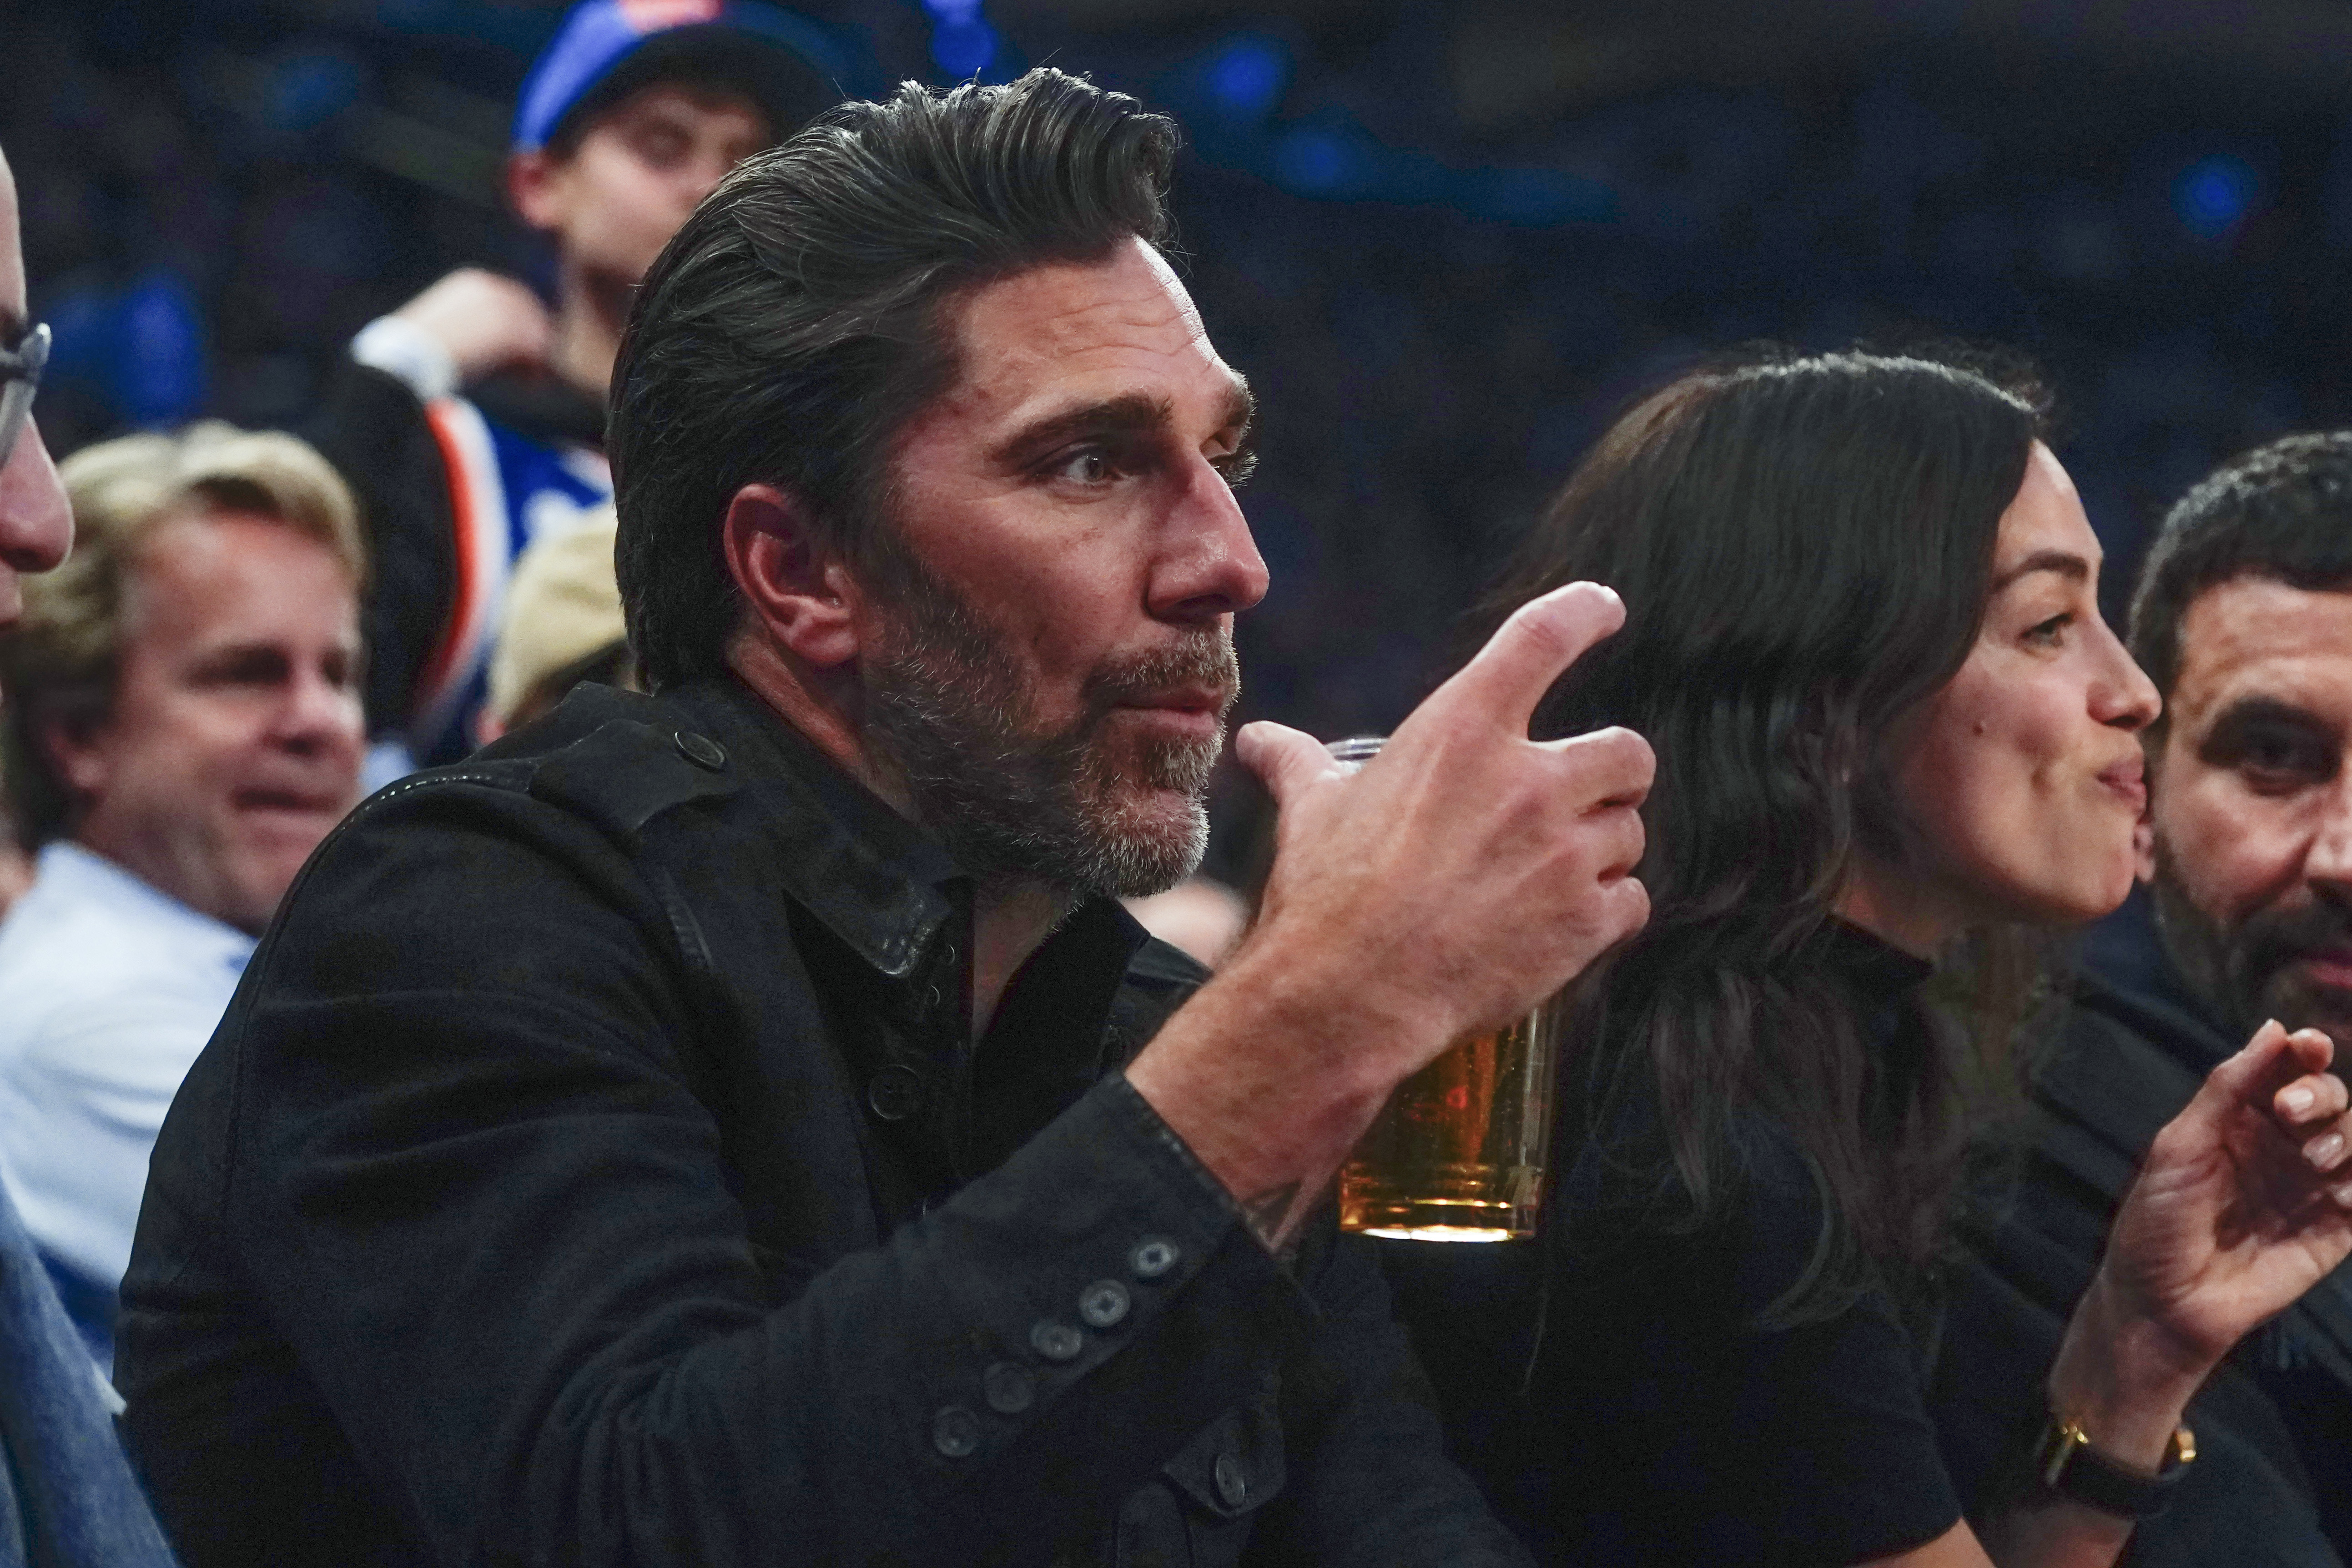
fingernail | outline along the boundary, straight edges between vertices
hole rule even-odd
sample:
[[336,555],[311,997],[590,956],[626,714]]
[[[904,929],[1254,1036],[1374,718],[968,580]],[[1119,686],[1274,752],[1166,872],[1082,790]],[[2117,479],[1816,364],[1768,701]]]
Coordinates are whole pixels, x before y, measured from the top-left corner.
[[2290,1111],[2298,1112],[2308,1110],[2315,1101],[2314,1092],[2309,1088],[2296,1087],[2285,1091],[2282,1097],[2284,1104]]
[[2336,1185],[2330,1189],[2332,1196],[2340,1204],[2347,1207],[2352,1207],[2352,1182],[2346,1182]]
[[2332,1132],[2307,1146],[2305,1152],[2306,1158],[2315,1167],[2325,1170],[2332,1166],[2344,1147],[2345,1140],[2341,1134]]

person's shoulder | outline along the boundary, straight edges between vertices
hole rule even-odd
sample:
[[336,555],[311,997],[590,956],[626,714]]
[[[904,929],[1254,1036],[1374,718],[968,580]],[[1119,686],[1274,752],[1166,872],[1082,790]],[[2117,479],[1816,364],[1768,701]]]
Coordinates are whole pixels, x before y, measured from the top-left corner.
[[251,942],[240,934],[176,904],[120,868],[98,866],[86,852],[69,861],[53,850],[43,858],[47,870],[0,923],[0,988],[17,1020],[53,1008],[112,1011],[157,1000],[172,1005],[191,998],[223,1002]]
[[2158,993],[2121,984],[2094,971],[2076,975],[2060,1025],[2032,1069],[2032,1091],[2037,1111],[2056,1124],[2075,1126],[2135,1156],[2189,1102],[2208,1070],[2229,1054],[2231,1047],[2209,1023]]
[[647,822],[679,805],[733,793],[739,782],[729,776],[724,752],[697,731],[687,717],[656,698],[602,687],[583,686],[550,714],[458,762],[413,773],[384,787],[357,807],[337,836],[404,834],[430,828],[436,821],[529,833],[534,824],[550,832],[565,821],[616,841],[625,852]]

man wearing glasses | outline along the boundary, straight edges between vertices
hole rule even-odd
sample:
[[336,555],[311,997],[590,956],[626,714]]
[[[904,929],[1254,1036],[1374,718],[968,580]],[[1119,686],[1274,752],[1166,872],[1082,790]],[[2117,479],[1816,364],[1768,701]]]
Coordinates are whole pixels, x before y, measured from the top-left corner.
[[[168,1568],[172,1558],[118,1449],[100,1393],[110,1398],[53,1294],[14,1208],[0,1190],[0,1562],[73,1562],[115,1568]],[[18,575],[52,569],[64,558],[71,540],[71,517],[55,468],[29,415],[48,342],[47,329],[28,322],[15,186],[5,155],[0,156],[0,628],[13,624],[20,611]]]

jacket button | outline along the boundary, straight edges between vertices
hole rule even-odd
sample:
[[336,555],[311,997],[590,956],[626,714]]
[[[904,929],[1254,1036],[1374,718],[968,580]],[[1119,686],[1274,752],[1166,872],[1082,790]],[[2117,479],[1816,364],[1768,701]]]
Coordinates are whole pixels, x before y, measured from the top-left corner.
[[1119,1322],[1129,1312],[1131,1296],[1124,1285],[1113,1279],[1102,1279],[1087,1287],[1079,1298],[1079,1315],[1084,1322],[1096,1329],[1107,1329]]
[[932,1429],[933,1443],[939,1452],[949,1458],[967,1458],[978,1450],[981,1436],[978,1419],[969,1409],[959,1405],[950,1405],[940,1409],[935,1415]]
[[914,1116],[921,1110],[926,1094],[923,1079],[914,1069],[902,1064],[893,1064],[881,1068],[869,1082],[867,1101],[875,1115],[887,1121],[902,1121]]
[[1240,1461],[1232,1452],[1219,1454],[1214,1463],[1213,1471],[1214,1483],[1219,1496],[1228,1507],[1238,1508],[1247,1498],[1247,1481]]
[[1174,1268],[1181,1254],[1176,1243],[1167,1237],[1150,1237],[1140,1241],[1131,1249],[1129,1261],[1137,1279],[1148,1280],[1159,1279]]
[[675,731],[673,738],[676,748],[688,761],[707,771],[719,772],[726,766],[727,753],[721,746],[706,736],[688,731]]
[[1032,1328],[1029,1342],[1040,1356],[1054,1362],[1066,1362],[1076,1359],[1082,1352],[1084,1342],[1083,1334],[1076,1327],[1042,1320]]
[[1027,1368],[1013,1363],[1000,1362],[988,1366],[983,1375],[983,1390],[987,1404],[992,1410],[1004,1415],[1015,1415],[1028,1408],[1034,1401],[1035,1390],[1034,1377]]

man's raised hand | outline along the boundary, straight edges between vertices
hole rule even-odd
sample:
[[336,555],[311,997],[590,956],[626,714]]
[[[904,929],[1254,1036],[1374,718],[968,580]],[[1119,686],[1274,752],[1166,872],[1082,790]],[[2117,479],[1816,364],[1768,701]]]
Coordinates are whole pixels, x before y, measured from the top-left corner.
[[1545,692],[1586,650],[1619,628],[1626,613],[1613,591],[1583,582],[1521,605],[1475,658],[1417,709],[1361,773],[1348,777],[1314,739],[1275,724],[1251,724],[1236,737],[1239,758],[1265,781],[1279,809],[1276,858],[1256,927],[1226,967],[1130,1067],[1128,1077],[1244,1205],[1262,1238],[1276,1246],[1294,1229],[1391,1090],[1460,1036],[1522,1016],[1647,920],[1648,896],[1633,872],[1644,849],[1640,808],[1655,761],[1641,737],[1618,728],[1547,743],[1528,740],[1528,722]]
[[1502,1024],[1529,1009],[1647,920],[1647,893],[1632,873],[1645,843],[1638,810],[1653,777],[1655,759],[1643,738],[1619,728],[1544,743],[1528,740],[1528,721],[1546,691],[1586,650],[1621,627],[1625,609],[1612,590],[1578,582],[1532,601],[1515,611],[1475,658],[1415,710],[1359,776],[1346,779],[1312,739],[1271,724],[1249,725],[1237,739],[1237,754],[1264,779],[1280,809],[1276,857],[1259,921],[1264,942],[1340,946],[1332,957],[1353,973],[1348,987],[1408,1020],[1423,1061],[1462,1033]]

